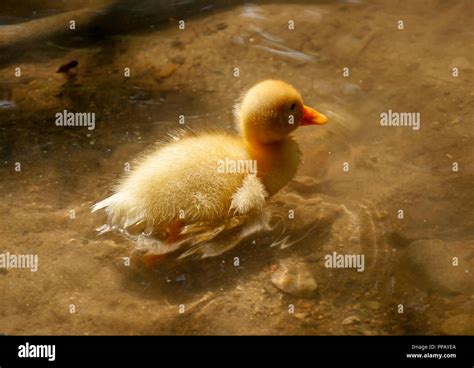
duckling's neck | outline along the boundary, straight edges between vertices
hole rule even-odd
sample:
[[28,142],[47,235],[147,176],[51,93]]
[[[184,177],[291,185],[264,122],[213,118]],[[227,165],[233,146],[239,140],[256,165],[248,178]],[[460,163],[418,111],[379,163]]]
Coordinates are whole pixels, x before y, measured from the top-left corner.
[[292,180],[296,173],[301,160],[301,153],[296,142],[290,136],[285,139],[275,143],[265,144],[246,141],[247,150],[252,159],[257,161],[257,175],[262,181],[270,195],[275,194]]

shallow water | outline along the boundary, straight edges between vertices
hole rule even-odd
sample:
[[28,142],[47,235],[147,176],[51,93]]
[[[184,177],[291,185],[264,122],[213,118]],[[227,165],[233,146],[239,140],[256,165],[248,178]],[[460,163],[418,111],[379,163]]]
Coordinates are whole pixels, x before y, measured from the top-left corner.
[[[473,2],[414,1],[401,4],[388,1],[357,2],[227,3],[223,7],[201,1],[164,6],[159,2],[71,1],[65,9],[61,2],[43,2],[34,9],[8,2],[0,17],[0,106],[1,192],[0,253],[39,255],[38,272],[21,269],[0,270],[0,334],[473,334],[474,194],[474,126],[473,122],[474,36]],[[301,239],[287,248],[276,244],[272,234],[257,232],[237,247],[207,259],[170,262],[150,271],[134,261],[127,267],[123,259],[137,250],[133,241],[116,234],[98,236],[95,229],[105,222],[104,216],[90,213],[90,205],[110,195],[112,187],[134,157],[178,126],[178,115],[185,115],[189,128],[217,127],[233,131],[232,107],[244,89],[265,78],[285,79],[299,89],[306,103],[327,114],[331,122],[324,127],[302,128],[295,132],[304,160],[295,180],[268,202],[265,213],[295,211],[295,218],[286,221],[288,239]],[[274,287],[275,274],[284,267],[297,274],[301,263],[317,283],[316,291],[305,297],[286,293]],[[56,127],[54,115],[64,110],[96,112],[96,129]],[[421,128],[380,126],[380,114],[389,110],[421,113]],[[365,255],[365,270],[325,268],[325,259],[331,253]],[[80,62],[75,72],[65,75],[55,71],[72,60]],[[186,30],[178,30],[179,14],[186,14]],[[66,28],[70,19],[78,20],[75,32]],[[124,77],[123,68],[131,67],[131,77]],[[295,20],[295,30],[288,30],[288,20]],[[396,29],[399,20],[404,20],[404,30]],[[454,67],[460,68],[458,77],[451,75]],[[21,68],[21,77],[15,77],[15,67]],[[349,77],[342,76],[344,67],[349,68]],[[234,68],[239,68],[240,77],[234,77]]]

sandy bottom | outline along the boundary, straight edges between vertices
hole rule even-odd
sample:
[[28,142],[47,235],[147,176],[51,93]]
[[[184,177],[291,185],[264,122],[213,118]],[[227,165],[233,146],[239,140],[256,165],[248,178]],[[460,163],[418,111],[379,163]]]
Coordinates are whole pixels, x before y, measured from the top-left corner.
[[[0,31],[0,151],[1,159],[0,176],[0,253],[38,255],[38,272],[22,269],[0,269],[0,333],[7,334],[410,334],[474,334],[473,308],[474,236],[474,126],[473,122],[474,42],[473,2],[411,1],[402,7],[387,0],[352,3],[242,5],[201,11],[197,17],[186,18],[186,30],[179,30],[176,17],[152,26],[143,12],[135,14],[147,25],[119,35],[112,32],[119,22],[100,19],[112,29],[107,37],[95,32],[97,17],[108,13],[68,9],[82,21],[75,34],[56,28],[62,13],[35,20],[35,35],[21,22]],[[295,180],[267,204],[266,212],[295,210],[295,218],[287,224],[294,239],[313,229],[303,240],[283,249],[262,234],[221,255],[203,260],[170,263],[165,267],[149,270],[123,263],[134,251],[134,243],[118,235],[98,236],[94,230],[104,222],[104,216],[89,213],[91,205],[109,195],[114,184],[134,157],[178,125],[178,115],[185,115],[189,128],[214,127],[233,130],[232,106],[243,90],[263,78],[285,79],[299,88],[307,104],[327,114],[331,123],[322,128],[302,128],[294,134],[305,159]],[[96,112],[96,129],[56,127],[54,115],[63,110]],[[380,126],[380,113],[390,111],[421,113],[421,128]],[[365,255],[365,270],[325,268],[325,256],[332,253]],[[76,75],[55,74],[60,65],[78,59]],[[285,293],[274,285],[279,283],[292,286]],[[304,293],[308,285],[318,284],[314,292]],[[404,20],[404,30],[397,29],[397,20]],[[130,78],[123,77],[125,67],[131,68]],[[23,70],[20,78],[14,76],[16,66]],[[294,20],[295,30],[288,30],[288,20]],[[454,67],[460,69],[457,78],[451,73]],[[347,66],[349,77],[342,76]]]

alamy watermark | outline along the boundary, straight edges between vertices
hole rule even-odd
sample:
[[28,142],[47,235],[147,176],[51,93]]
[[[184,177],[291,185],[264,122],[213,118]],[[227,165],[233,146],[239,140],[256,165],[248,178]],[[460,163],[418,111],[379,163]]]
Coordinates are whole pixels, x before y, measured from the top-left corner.
[[230,173],[235,174],[235,173],[257,175],[257,160],[240,160],[230,159],[226,157],[225,159],[217,161],[217,172],[221,174],[226,174]]
[[27,342],[23,345],[18,345],[18,358],[46,358],[50,361],[55,361],[55,345],[40,345],[30,344]]
[[330,268],[357,269],[357,272],[363,272],[365,269],[365,256],[360,254],[337,254],[337,252],[334,252],[325,256],[325,267]]
[[65,109],[63,112],[59,112],[55,114],[55,125],[63,127],[78,127],[87,126],[88,130],[95,130],[95,113],[87,112],[69,112]]
[[0,253],[0,268],[7,269],[30,269],[31,272],[36,272],[38,269],[38,255],[26,254],[12,254],[7,252],[5,253]]
[[380,115],[380,125],[384,127],[412,127],[413,130],[419,130],[421,123],[421,114],[418,112],[395,112],[390,109],[386,112],[382,112]]

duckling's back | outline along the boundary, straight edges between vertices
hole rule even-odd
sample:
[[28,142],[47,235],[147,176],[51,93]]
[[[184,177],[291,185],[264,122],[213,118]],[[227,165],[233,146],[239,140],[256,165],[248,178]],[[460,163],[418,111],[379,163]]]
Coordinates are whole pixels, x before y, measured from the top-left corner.
[[103,208],[109,214],[109,224],[124,228],[140,223],[147,227],[159,228],[168,224],[174,219],[179,218],[184,224],[198,222],[215,223],[229,214],[233,195],[242,185],[245,177],[249,173],[229,169],[226,164],[230,162],[251,162],[241,137],[220,133],[207,133],[202,135],[186,137],[157,149],[146,155],[138,162],[127,177],[120,183],[115,194],[95,205],[93,211]]

